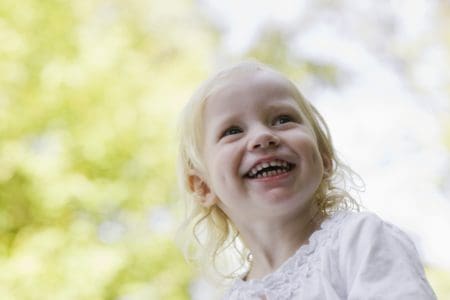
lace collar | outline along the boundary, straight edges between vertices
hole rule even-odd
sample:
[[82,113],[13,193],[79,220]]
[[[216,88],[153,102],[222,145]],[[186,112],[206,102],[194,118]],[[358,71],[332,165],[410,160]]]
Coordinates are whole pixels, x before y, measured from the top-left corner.
[[313,268],[317,262],[319,249],[324,247],[329,244],[334,234],[349,212],[345,211],[339,211],[334,213],[323,221],[320,226],[309,238],[308,243],[303,245],[275,271],[260,279],[253,279],[246,281],[240,278],[236,279],[230,289],[226,294],[225,299],[251,299],[265,296],[268,299],[290,299],[294,292],[300,288],[304,279],[309,277]]

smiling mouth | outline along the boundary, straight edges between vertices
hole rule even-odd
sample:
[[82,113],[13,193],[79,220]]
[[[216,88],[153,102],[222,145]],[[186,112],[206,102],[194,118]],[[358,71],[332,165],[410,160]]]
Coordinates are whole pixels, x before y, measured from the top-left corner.
[[271,177],[290,172],[295,166],[295,164],[280,160],[275,160],[273,161],[261,163],[253,167],[245,176],[246,178],[253,179]]

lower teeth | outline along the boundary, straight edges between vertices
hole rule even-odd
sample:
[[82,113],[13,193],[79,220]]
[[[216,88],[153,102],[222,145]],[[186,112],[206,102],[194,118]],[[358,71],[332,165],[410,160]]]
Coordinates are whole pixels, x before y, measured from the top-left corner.
[[288,172],[287,170],[279,170],[275,171],[263,172],[262,174],[258,174],[256,177],[256,178],[260,178],[273,176]]

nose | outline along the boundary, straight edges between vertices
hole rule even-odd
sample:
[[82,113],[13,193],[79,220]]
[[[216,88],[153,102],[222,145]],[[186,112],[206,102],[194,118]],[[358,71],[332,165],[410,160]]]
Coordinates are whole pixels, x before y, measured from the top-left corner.
[[248,144],[248,150],[250,151],[260,149],[277,148],[280,142],[280,138],[278,136],[267,130],[263,130],[265,131],[260,131],[256,133],[255,134],[250,140]]

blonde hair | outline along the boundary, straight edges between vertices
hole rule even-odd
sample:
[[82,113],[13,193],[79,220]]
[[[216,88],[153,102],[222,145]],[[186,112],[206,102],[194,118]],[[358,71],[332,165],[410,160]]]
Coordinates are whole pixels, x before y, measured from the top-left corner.
[[[313,105],[304,98],[294,83],[278,72],[267,66],[255,61],[246,61],[222,70],[217,73],[204,82],[193,95],[182,112],[179,122],[179,141],[178,176],[181,195],[185,201],[187,214],[184,222],[181,227],[182,245],[184,253],[189,260],[194,260],[206,269],[211,266],[219,273],[216,268],[218,257],[227,249],[234,249],[240,260],[240,265],[235,271],[241,270],[247,263],[249,252],[239,241],[239,233],[225,213],[216,205],[205,207],[200,204],[198,197],[191,188],[189,181],[189,176],[194,170],[202,174],[207,174],[201,154],[201,147],[203,140],[203,113],[206,101],[213,93],[227,84],[227,79],[234,75],[254,73],[260,71],[274,72],[283,78],[290,86],[300,108],[311,125],[317,140],[320,153],[331,161],[331,167],[324,177],[315,194],[314,200],[322,213],[328,215],[337,210],[359,210],[359,204],[347,190],[353,189],[357,191],[361,190],[362,186],[355,183],[354,179],[355,175],[360,181],[359,176],[343,163],[338,158],[333,147],[329,130],[323,118]],[[236,271],[229,274],[220,274],[226,277],[236,276]],[[194,234],[182,234],[190,231]]]

